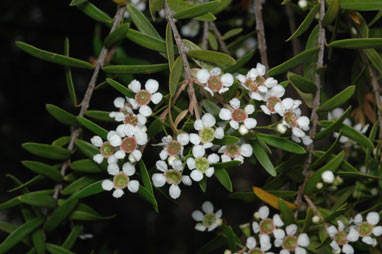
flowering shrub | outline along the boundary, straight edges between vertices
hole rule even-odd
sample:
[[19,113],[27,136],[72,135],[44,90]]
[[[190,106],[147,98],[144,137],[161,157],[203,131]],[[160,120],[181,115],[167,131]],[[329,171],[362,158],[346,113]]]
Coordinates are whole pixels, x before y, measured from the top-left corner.
[[[45,51],[23,42],[15,42],[19,48],[32,56],[64,66],[70,95],[76,106],[76,90],[71,74],[71,68],[91,69],[93,74],[76,116],[54,105],[47,106],[48,112],[58,121],[71,127],[71,136],[60,138],[51,144],[27,143],[22,146],[31,154],[49,161],[24,161],[23,165],[38,175],[25,183],[16,180],[17,186],[13,191],[22,191],[0,205],[0,210],[21,209],[24,223],[16,228],[7,222],[0,223],[0,229],[9,234],[0,245],[0,253],[7,253],[24,240],[27,244],[29,253],[74,253],[76,238],[87,239],[79,227],[84,221],[103,219],[93,208],[86,204],[86,198],[110,190],[110,199],[133,195],[143,197],[158,213],[158,193],[172,201],[182,199],[182,190],[199,188],[204,192],[215,191],[208,188],[214,177],[230,194],[229,199],[254,202],[258,207],[251,222],[230,226],[230,217],[223,218],[222,208],[215,212],[213,202],[206,201],[188,217],[196,221],[195,230],[216,234],[215,238],[205,244],[197,253],[246,253],[250,254],[291,253],[377,253],[382,247],[381,200],[382,174],[382,102],[379,83],[382,71],[380,51],[382,40],[369,35],[381,16],[382,6],[358,0],[304,1],[284,1],[292,26],[295,12],[307,13],[301,24],[288,40],[301,43],[302,35],[310,31],[303,51],[294,44],[295,56],[274,67],[269,66],[262,13],[262,2],[257,0],[240,3],[255,17],[257,42],[250,31],[246,36],[241,27],[220,26],[221,12],[234,12],[235,3],[229,0],[209,1],[158,0],[142,1],[113,0],[117,8],[114,19],[87,0],[74,0],[70,3],[98,22],[106,24],[110,31],[103,41],[96,64],[70,57],[68,40],[63,55]],[[338,48],[359,49],[353,65],[352,84],[333,96],[326,94],[324,85],[333,82],[323,74],[329,71],[331,58]],[[126,53],[121,41],[157,52],[164,63],[155,64],[115,60],[118,51]],[[350,105],[346,110],[340,109],[357,97],[361,105],[366,89],[373,93],[373,108],[369,107],[368,120],[359,121]],[[252,189],[237,189],[233,180],[235,167],[245,167],[249,170],[255,169],[260,181],[254,181]],[[100,79],[103,85],[120,93],[117,98],[104,98],[105,109],[89,109],[92,96]],[[53,235],[64,227],[71,227],[71,232],[64,242]],[[368,24],[359,11],[380,11]],[[54,183],[48,190],[41,190],[36,183],[44,178]],[[348,34],[349,39],[336,39],[337,33]],[[258,46],[261,63],[254,64]],[[104,72],[107,79],[100,78],[99,72]],[[114,111],[103,111],[113,105]],[[303,64],[303,71],[295,68]],[[157,71],[166,78],[156,76]],[[54,166],[49,160],[58,162]]]

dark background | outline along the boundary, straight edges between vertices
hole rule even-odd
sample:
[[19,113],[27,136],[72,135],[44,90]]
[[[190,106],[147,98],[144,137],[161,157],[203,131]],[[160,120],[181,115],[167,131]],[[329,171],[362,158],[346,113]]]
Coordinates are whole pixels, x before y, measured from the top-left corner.
[[[92,39],[95,26],[95,22],[74,7],[69,7],[69,1],[26,1],[2,0],[0,4],[0,43],[2,51],[0,59],[1,80],[0,91],[0,113],[1,159],[0,198],[1,202],[15,195],[6,191],[15,186],[12,180],[4,175],[11,173],[24,182],[34,175],[22,166],[20,160],[36,159],[21,148],[21,144],[28,141],[44,143],[50,143],[57,138],[70,134],[70,130],[53,119],[45,110],[45,104],[54,104],[78,115],[78,109],[74,107],[67,93],[63,67],[38,60],[20,51],[15,45],[15,41],[20,40],[31,44],[39,48],[63,54],[64,40],[67,36],[70,40],[70,55],[77,58],[87,60],[95,57],[92,45]],[[174,204],[157,194],[160,214],[155,213],[149,204],[135,195],[127,194],[121,199],[114,199],[109,192],[85,199],[86,203],[91,205],[103,215],[117,215],[114,219],[105,222],[85,223],[84,232],[94,234],[94,238],[89,240],[78,240],[73,250],[77,253],[112,253],[115,249],[122,253],[192,253],[215,234],[194,231],[194,222],[191,217],[192,210],[200,209],[203,200],[211,200],[217,208],[223,208],[223,217],[229,218],[228,224],[237,225],[250,220],[253,213],[258,206],[254,203],[247,204],[227,198],[228,192],[214,179],[209,180],[207,193],[203,193],[196,184],[191,188],[182,188],[182,195]],[[264,15],[270,65],[275,66],[292,56],[291,44],[283,42],[290,36],[288,23],[283,6],[279,5],[279,1],[268,0],[264,7]],[[240,167],[233,169],[234,190],[249,190],[251,185],[262,184],[263,174],[250,168]],[[110,87],[95,92],[89,108],[94,109],[109,110],[113,108],[113,98],[119,95]],[[235,1],[234,11],[218,15],[218,22],[226,21],[234,16],[243,18],[247,21],[253,19],[253,15],[248,14],[244,7],[247,1]],[[92,72],[84,70],[73,70],[73,77],[80,102]],[[130,42],[126,42],[127,51],[146,60],[158,59],[158,53],[140,48]],[[59,245],[66,237],[70,228],[63,228],[55,235],[50,235],[48,240]],[[112,16],[116,6],[110,1],[95,0],[94,3]],[[18,223],[20,214],[8,212],[6,219]],[[158,159],[147,154],[143,157],[148,164]],[[338,76],[339,81],[333,90],[339,90],[342,84],[347,83]],[[168,82],[163,75],[151,75],[164,83]],[[260,60],[257,53],[248,68]],[[337,68],[337,72],[346,74],[350,71]],[[163,23],[157,26],[163,35]],[[47,183],[40,183],[46,188],[53,188]],[[24,248],[11,253],[24,253]],[[109,29],[102,27],[103,36]],[[254,26],[244,28],[249,32]],[[297,22],[303,16],[297,14]],[[31,187],[41,189],[41,185]],[[0,233],[0,239],[5,236]],[[103,79],[102,74],[98,82]]]

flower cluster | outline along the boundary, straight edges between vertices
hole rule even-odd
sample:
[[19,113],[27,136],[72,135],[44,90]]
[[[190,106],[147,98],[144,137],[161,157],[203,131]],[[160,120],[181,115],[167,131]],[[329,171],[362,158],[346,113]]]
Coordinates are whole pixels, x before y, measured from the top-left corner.
[[199,231],[211,231],[218,227],[218,226],[222,224],[222,211],[221,209],[215,212],[214,214],[214,209],[213,204],[209,201],[205,201],[202,205],[202,211],[198,210],[195,210],[192,214],[192,218],[198,223],[195,225],[195,229]]

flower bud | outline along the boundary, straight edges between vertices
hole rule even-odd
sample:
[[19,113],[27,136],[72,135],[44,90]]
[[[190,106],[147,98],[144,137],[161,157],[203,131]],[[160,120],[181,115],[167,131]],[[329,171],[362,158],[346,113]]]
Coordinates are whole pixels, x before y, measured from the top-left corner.
[[312,221],[314,224],[318,224],[320,221],[320,220],[319,216],[316,215],[312,217]]
[[224,252],[224,254],[232,254],[232,251],[228,249],[227,248]]
[[223,220],[220,218],[216,220],[216,224],[219,226],[221,226],[223,224]]
[[299,0],[298,2],[298,6],[302,9],[306,8],[308,4],[307,0]]
[[248,237],[251,235],[251,230],[250,223],[244,223],[246,224],[242,224],[241,223],[240,228],[245,236]]
[[248,134],[248,129],[243,125],[241,125],[239,129],[239,133],[242,135],[244,135]]
[[321,179],[322,177],[323,182],[328,183],[330,184],[334,182],[334,177],[335,179],[333,172],[329,170],[324,171],[321,175]]
[[284,126],[286,125],[280,123],[280,124],[277,125],[276,130],[278,133],[283,134],[287,131],[287,126]]
[[323,183],[322,182],[318,182],[316,185],[316,188],[320,190],[321,189],[323,188]]
[[261,217],[260,216],[259,212],[255,212],[253,215],[253,216],[256,220],[260,220]]
[[333,185],[337,186],[343,183],[343,179],[339,176],[336,176],[335,181],[334,179]]
[[376,188],[372,188],[370,191],[371,195],[376,196],[378,193],[378,189]]

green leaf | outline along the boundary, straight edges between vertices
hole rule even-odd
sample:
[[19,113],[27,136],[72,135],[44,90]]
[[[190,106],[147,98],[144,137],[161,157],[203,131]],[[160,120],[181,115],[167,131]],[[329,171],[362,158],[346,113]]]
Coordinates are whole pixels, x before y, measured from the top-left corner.
[[0,221],[0,231],[4,232],[9,234],[17,228],[12,224],[4,221]]
[[269,70],[267,74],[270,76],[275,76],[284,72],[298,65],[307,61],[311,61],[312,56],[318,53],[319,48],[317,47],[315,48],[308,49],[295,56],[281,64]]
[[340,9],[341,1],[339,0],[333,0],[329,1],[329,7],[323,19],[322,24],[325,27],[329,25],[334,21],[337,16]]
[[333,172],[338,169],[338,168],[341,164],[343,161],[345,156],[345,152],[343,151],[340,153],[331,160],[326,164],[315,172],[313,174],[307,181],[304,189],[304,193],[308,195],[315,191],[317,183],[321,181],[321,174],[326,171],[329,170]]
[[[108,78],[106,78],[107,83],[113,87],[115,89],[125,96],[130,98],[134,98],[135,96],[134,92],[133,92],[128,88],[122,84],[112,79]],[[104,69],[106,72],[108,70],[105,70],[108,66],[105,66]],[[115,66],[109,66],[110,67],[117,67]]]
[[154,196],[148,189],[141,185],[139,187],[138,194],[147,201],[152,204],[153,207],[156,212],[158,212],[158,205],[156,200]]
[[184,19],[197,17],[206,13],[211,12],[215,9],[220,5],[220,2],[218,1],[212,1],[205,3],[196,5],[196,6],[177,12],[173,15],[173,18],[178,19]]
[[187,55],[194,57],[201,60],[214,63],[220,65],[232,65],[236,64],[236,61],[230,56],[226,54],[214,51],[206,50],[193,50],[187,52]]
[[44,163],[36,161],[22,161],[22,164],[34,172],[43,176],[45,176],[57,182],[61,182],[63,179],[63,177],[57,168],[54,167]]
[[351,106],[349,106],[346,110],[341,117],[332,122],[328,127],[318,133],[314,138],[315,139],[319,139],[325,137],[329,135],[341,127],[342,123],[349,114],[351,110]]
[[243,28],[235,28],[233,29],[232,29],[228,31],[223,35],[223,39],[226,40],[239,34],[243,31]]
[[222,169],[217,169],[214,174],[215,176],[222,185],[230,192],[232,192],[233,191],[232,184],[230,177],[228,173],[225,169],[221,168]]
[[170,95],[171,97],[175,96],[178,86],[178,85],[183,73],[183,64],[182,57],[180,56],[178,56],[171,68],[169,80],[169,87]]
[[160,35],[156,30],[155,28],[142,12],[137,9],[131,4],[128,4],[126,8],[133,22],[140,32],[155,38],[163,41],[162,37]]
[[[100,154],[100,149],[85,141],[78,139],[77,139],[75,143],[79,150],[86,156],[90,159],[93,160],[94,155],[99,154]],[[100,167],[105,170],[107,169],[107,162],[106,160],[102,160],[104,161],[100,164],[98,164],[99,166]],[[95,169],[92,169],[92,171],[95,171]],[[89,170],[90,172],[90,169]]]
[[91,184],[90,184],[84,188],[77,192],[76,192],[70,196],[68,200],[77,199],[81,199],[90,196],[95,195],[104,191],[101,184],[103,180],[100,180]]
[[152,184],[151,179],[146,166],[143,160],[140,160],[138,164],[139,164],[141,178],[145,188],[152,194],[155,199],[153,188]]
[[248,203],[252,203],[256,201],[256,197],[253,192],[254,191],[250,191],[246,192],[236,192],[229,194],[229,198],[234,199],[241,200]]
[[72,114],[54,105],[50,104],[46,104],[46,110],[58,121],[63,124],[71,126],[77,126],[78,124],[76,117]]
[[88,16],[97,21],[102,22],[100,23],[111,24],[113,21],[111,17],[110,17],[104,12],[91,3],[87,1],[85,1],[81,3],[76,5],[77,9],[78,8]]
[[89,120],[83,117],[79,116],[78,115],[77,119],[80,124],[88,129],[97,135],[98,135],[104,139],[105,141],[107,138],[108,131],[100,126]]
[[[372,142],[365,136],[360,132],[351,127],[344,124],[341,125],[341,130],[343,131],[343,135],[353,140],[359,144],[365,147],[372,149],[374,149],[374,146]],[[334,121],[321,121],[320,120],[319,125],[324,127],[326,128]]]
[[210,46],[213,50],[217,51],[219,47],[218,42],[215,35],[213,33],[209,32],[208,32],[208,37],[207,35],[208,42]]
[[52,142],[53,147],[54,146],[57,146],[62,147],[66,145],[70,142],[71,138],[70,136],[64,136],[59,138],[58,138]]
[[175,53],[174,48],[173,34],[172,31],[170,23],[168,22],[166,26],[166,48],[167,56],[169,64],[170,72],[172,67],[173,66]]
[[149,137],[154,137],[158,134],[163,130],[161,126],[162,126],[162,121],[158,118],[154,120],[148,128],[147,132]]
[[70,168],[74,170],[75,171],[86,173],[98,173],[103,172],[102,168],[100,168],[98,164],[93,161],[95,160],[89,159],[82,159],[84,160],[79,160],[75,161],[70,164]]
[[346,88],[342,91],[325,102],[321,104],[317,110],[318,111],[329,111],[336,108],[340,106],[349,100],[352,96],[355,90],[355,86],[353,85]]
[[[168,5],[170,10],[176,13],[176,12],[180,12],[193,7],[196,5],[194,5],[182,0],[168,0]],[[194,18],[195,19],[201,21],[213,21],[216,19],[214,15],[211,13],[206,13],[202,15]]]
[[327,46],[330,47],[343,48],[356,49],[375,48],[382,48],[382,38],[356,38],[354,39],[349,39],[337,40],[332,42]]
[[375,49],[364,49],[364,53],[365,53],[367,57],[375,68],[378,70],[379,74],[382,74],[382,58]]
[[128,73],[137,74],[141,74],[139,73],[146,74],[150,74],[152,73],[159,72],[168,68],[168,63],[163,63],[165,64],[160,64],[140,65],[114,65],[104,66],[103,69],[106,72],[120,74],[130,74]]
[[341,7],[342,9],[346,9],[362,11],[371,11],[382,10],[382,2],[379,0],[341,0]]
[[68,5],[71,6],[75,6],[79,4],[88,1],[86,0],[72,0],[70,4]]
[[233,136],[225,136],[221,139],[215,139],[214,142],[215,144],[222,145],[230,145],[238,143],[241,140],[237,137]]
[[114,46],[124,39],[125,38],[128,31],[130,24],[128,23],[126,23],[119,26],[111,33],[104,39],[104,43],[105,47],[110,48]]
[[22,203],[20,201],[16,196],[15,198],[13,198],[9,200],[5,201],[5,202],[0,204],[0,210],[3,210],[11,208],[16,206]]
[[[37,175],[37,176],[18,186],[7,191],[9,192],[13,192],[19,190],[28,186],[39,182],[44,179],[45,179],[45,177],[40,175]],[[1,211],[1,207],[0,209]]]
[[20,226],[9,235],[0,245],[0,253],[5,253],[16,245],[23,240],[31,233],[43,223],[44,219],[42,218],[35,218],[30,220],[24,224]]
[[74,254],[74,253],[64,248],[57,245],[51,244],[52,243],[47,243],[46,245],[46,249],[52,254]]
[[240,240],[237,235],[233,231],[231,226],[228,226],[223,224],[221,227],[222,230],[224,235],[225,235],[229,249],[234,252],[239,248],[236,247],[241,245],[241,244]]
[[24,143],[22,146],[23,148],[34,155],[49,159],[56,160],[63,160],[68,159],[71,155],[70,151],[64,148],[56,146],[46,144],[42,144],[30,142],[28,143]]
[[219,0],[220,4],[217,8],[212,11],[213,14],[215,14],[219,13],[224,10],[231,4],[232,0]]
[[39,228],[33,232],[31,236],[33,243],[34,246],[36,250],[37,254],[43,254],[47,253],[45,251],[46,244],[45,241],[44,237],[45,238],[43,230],[40,228]]
[[202,177],[204,178],[200,181],[199,182],[199,186],[203,192],[206,192],[207,188],[207,181],[206,177]]
[[86,176],[82,176],[84,177],[79,178],[71,183],[62,190],[61,193],[64,195],[69,195],[79,191],[85,187],[96,181],[97,179],[90,177]]
[[272,176],[276,176],[277,174],[274,167],[267,154],[263,147],[262,147],[258,141],[254,140],[253,142],[252,140],[252,144],[255,156],[258,161],[268,173]]
[[72,248],[76,241],[79,235],[82,231],[82,226],[80,225],[74,225],[70,233],[62,245],[63,248],[70,250]]
[[[334,155],[332,155],[332,154],[340,140],[342,136],[342,132],[340,132],[340,133],[336,139],[331,145],[325,152],[322,156],[320,156],[315,160],[311,163],[310,168],[312,170],[316,168],[321,165],[321,164],[325,162],[333,156],[334,159]],[[316,155],[315,152],[317,151],[314,151],[314,155]]]
[[353,194],[355,187],[353,186],[349,186],[349,187],[342,189],[338,191],[337,190],[336,197],[336,201],[334,205],[331,210],[334,211],[338,210],[342,205],[344,203],[345,203],[348,198]]
[[107,220],[111,219],[115,217],[114,215],[110,216],[103,216],[99,214],[99,213],[89,206],[86,205],[82,203],[79,203],[77,207],[73,212],[70,217],[69,219],[71,220],[86,221]]
[[32,192],[18,196],[17,198],[18,198],[20,202],[25,204],[38,207],[53,208],[56,204],[56,199],[54,199],[51,195],[53,194],[53,190],[41,190],[43,191],[38,191]]
[[[251,50],[253,51],[250,51],[245,55],[237,60],[236,64],[225,68],[223,68],[223,72],[226,73],[232,73],[237,71],[251,60],[255,53],[255,50]],[[227,93],[230,91],[226,92]],[[231,88],[232,90],[232,87]]]
[[94,119],[105,122],[114,122],[115,120],[109,116],[110,112],[97,110],[87,110],[85,114],[87,116]]
[[78,199],[74,199],[70,200],[67,200],[60,206],[56,208],[53,212],[48,218],[44,226],[45,231],[48,232],[52,231],[58,227],[69,215],[78,203]]
[[286,204],[282,198],[280,198],[278,202],[279,207],[281,212],[281,216],[283,221],[286,225],[295,224],[295,219],[292,211],[288,205]]
[[89,69],[93,69],[93,65],[85,61],[66,56],[64,55],[58,54],[40,49],[35,47],[31,45],[20,41],[16,41],[16,45],[22,50],[27,53],[35,57],[45,61],[50,62],[61,65],[73,67]]
[[292,85],[299,90],[304,93],[309,93],[314,95],[316,93],[317,89],[315,83],[308,79],[304,77],[294,73],[288,72],[287,76]]
[[166,43],[164,40],[160,39],[133,29],[129,28],[127,33],[126,34],[126,38],[127,38],[133,42],[143,47],[156,51],[162,52],[166,52]]
[[[220,111],[220,107],[214,102],[210,100],[205,99],[203,100],[202,100],[200,104],[206,111],[207,112],[215,116],[218,116]],[[215,139],[214,138],[214,142],[219,140]]]
[[223,162],[219,162],[211,165],[212,168],[213,166],[215,170],[224,168],[225,169],[232,167],[237,166],[241,164],[241,162],[236,160],[232,160],[232,161]]
[[[315,56],[310,57],[309,61],[305,61],[303,64],[304,73],[304,77],[309,79],[313,81],[315,81],[316,69],[316,65],[318,57],[318,54],[313,55]],[[317,24],[313,29],[310,34],[306,43],[306,50],[309,49],[316,48],[318,45],[318,43],[319,25]]]
[[298,154],[302,154],[306,153],[305,149],[301,146],[296,143],[289,140],[289,139],[276,136],[267,134],[259,133],[255,134],[260,140],[269,145],[290,152]]
[[[72,78],[71,71],[70,67],[66,66],[65,69],[65,75],[67,86],[68,91],[70,96],[72,100],[74,105],[77,106],[77,97],[74,85]],[[67,37],[65,40],[64,54],[65,56],[69,57],[69,40]]]
[[309,12],[305,18],[297,29],[286,41],[289,41],[300,36],[301,35],[308,29],[313,21],[316,14],[319,10],[320,4],[316,4]]
[[152,17],[153,21],[155,17],[155,12],[160,10],[163,9],[164,4],[164,0],[149,0],[149,5],[150,13]]

